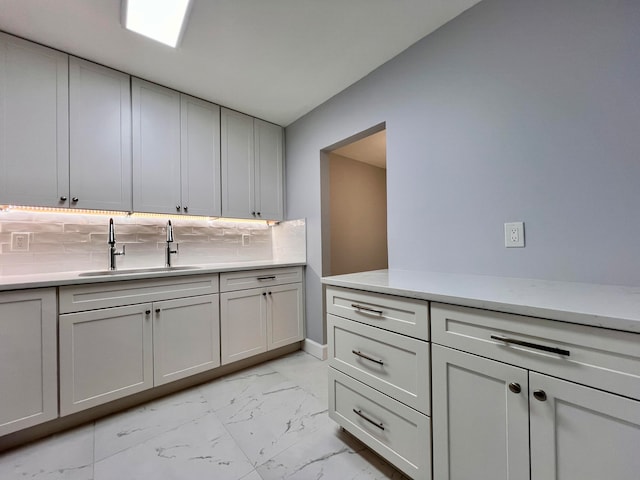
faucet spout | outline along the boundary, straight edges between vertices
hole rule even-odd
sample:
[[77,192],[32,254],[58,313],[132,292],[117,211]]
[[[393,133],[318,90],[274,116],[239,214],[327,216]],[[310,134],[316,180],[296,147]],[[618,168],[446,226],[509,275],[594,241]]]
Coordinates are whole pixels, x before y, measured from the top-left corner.
[[108,233],[108,244],[112,246],[114,246],[116,242],[115,235],[115,230],[114,225],[113,218],[110,218],[109,222]]
[[178,254],[178,245],[176,245],[176,250],[171,250],[171,245],[174,241],[173,227],[171,221],[172,220],[168,220],[166,230],[166,238],[165,261],[165,267],[170,268],[171,266],[171,258],[172,254]]
[[109,270],[116,270],[116,256],[125,255],[125,245],[122,246],[122,251],[118,252],[116,248],[115,227],[114,228],[113,218],[110,218],[109,222],[108,233],[109,257]]

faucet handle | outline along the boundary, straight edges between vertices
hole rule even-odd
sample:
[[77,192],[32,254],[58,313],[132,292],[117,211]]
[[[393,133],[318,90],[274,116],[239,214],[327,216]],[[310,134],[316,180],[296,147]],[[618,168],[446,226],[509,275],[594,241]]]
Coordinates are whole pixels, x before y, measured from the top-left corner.
[[126,246],[124,243],[122,246],[122,250],[119,252],[118,253],[116,250],[115,255],[122,255],[122,256],[126,255]]

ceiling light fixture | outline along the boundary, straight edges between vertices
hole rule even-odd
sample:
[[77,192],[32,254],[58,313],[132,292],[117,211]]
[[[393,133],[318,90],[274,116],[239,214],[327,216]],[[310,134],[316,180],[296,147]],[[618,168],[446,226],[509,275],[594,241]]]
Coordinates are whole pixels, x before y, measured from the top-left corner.
[[175,48],[181,39],[192,0],[122,0],[122,22],[125,28],[132,31],[157,41]]

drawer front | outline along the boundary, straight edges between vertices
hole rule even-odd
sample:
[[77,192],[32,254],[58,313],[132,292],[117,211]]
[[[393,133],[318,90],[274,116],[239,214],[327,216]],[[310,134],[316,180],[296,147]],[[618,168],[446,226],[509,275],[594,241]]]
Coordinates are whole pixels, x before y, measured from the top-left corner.
[[429,378],[430,374],[430,347],[428,342],[393,333],[332,315],[328,315],[328,344],[331,350],[329,364],[333,367],[425,414],[430,414]]
[[415,480],[426,480],[431,478],[431,429],[430,418],[338,371],[329,366],[329,416],[348,431],[384,458]]
[[60,313],[69,313],[164,300],[218,293],[218,274],[210,275],[191,275],[182,277],[158,278],[147,280],[135,280],[60,287],[59,292],[59,307]]
[[429,313],[428,302],[419,300],[336,287],[326,287],[326,311],[331,314],[423,340],[429,340]]
[[640,334],[624,332],[543,319],[456,306],[431,303],[432,342],[501,361],[518,366],[633,398],[640,399]]
[[220,292],[226,292],[261,287],[265,287],[283,284],[301,282],[302,280],[302,267],[294,267],[290,268],[282,268],[258,270],[252,270],[220,273]]

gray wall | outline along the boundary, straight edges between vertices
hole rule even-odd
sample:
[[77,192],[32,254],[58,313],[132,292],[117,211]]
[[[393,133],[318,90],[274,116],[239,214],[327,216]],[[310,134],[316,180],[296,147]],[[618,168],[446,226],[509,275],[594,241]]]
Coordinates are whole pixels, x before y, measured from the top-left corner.
[[[287,128],[287,189],[289,218],[307,217],[308,250],[307,331],[311,339],[324,343],[321,290],[320,150],[372,126],[386,121],[389,267],[627,285],[640,285],[640,0],[484,0]],[[503,222],[524,220],[527,246],[523,249],[505,249],[503,241]]]

